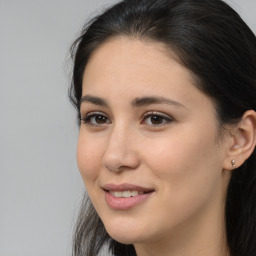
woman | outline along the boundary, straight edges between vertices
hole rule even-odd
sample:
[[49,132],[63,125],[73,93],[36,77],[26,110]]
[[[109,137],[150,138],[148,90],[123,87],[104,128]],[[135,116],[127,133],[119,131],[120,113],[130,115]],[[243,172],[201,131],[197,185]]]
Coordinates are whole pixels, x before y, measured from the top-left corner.
[[88,24],[72,48],[74,62],[73,81],[70,91],[70,97],[77,109],[80,126],[77,155],[79,168],[90,199],[86,199],[81,209],[74,240],[74,256],[97,255],[105,244],[114,255],[209,256],[255,256],[256,248],[256,158],[255,154],[256,132],[256,37],[235,11],[221,0],[124,0],[97,17]]

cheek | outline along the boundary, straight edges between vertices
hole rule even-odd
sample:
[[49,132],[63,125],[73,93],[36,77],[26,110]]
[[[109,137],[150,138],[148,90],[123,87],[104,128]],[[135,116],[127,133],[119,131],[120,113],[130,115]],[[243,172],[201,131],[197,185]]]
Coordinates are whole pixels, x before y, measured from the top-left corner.
[[97,140],[94,140],[89,136],[80,131],[77,147],[77,161],[79,170],[85,184],[87,188],[90,186],[91,182],[95,181],[99,175],[101,163],[102,154],[101,151],[103,147],[102,148],[99,144],[98,146]]
[[[170,138],[168,142],[164,141],[156,141],[154,145],[147,153],[147,162],[155,178],[159,197],[159,205],[153,214],[160,216],[164,219],[171,219],[170,223],[179,223],[187,219],[191,216],[203,209],[212,202],[220,198],[221,186],[221,161],[218,152],[218,148],[215,142],[215,138],[205,134],[201,133],[201,135],[187,136],[185,135],[181,137]],[[143,144],[145,148],[149,148],[148,145]],[[164,208],[166,213],[163,213],[163,206]],[[166,222],[162,225],[168,225]]]
[[214,188],[214,184],[219,176],[221,169],[221,160],[218,147],[215,140],[215,130],[212,131],[208,129],[208,132],[202,131],[198,132],[198,128],[192,129],[188,130],[181,130],[168,138],[163,138],[162,140],[156,139],[150,147],[144,144],[144,148],[152,148],[147,151],[147,156],[148,164],[161,183],[164,189],[175,189],[175,191],[179,191],[181,195],[184,194],[191,193],[189,191]]

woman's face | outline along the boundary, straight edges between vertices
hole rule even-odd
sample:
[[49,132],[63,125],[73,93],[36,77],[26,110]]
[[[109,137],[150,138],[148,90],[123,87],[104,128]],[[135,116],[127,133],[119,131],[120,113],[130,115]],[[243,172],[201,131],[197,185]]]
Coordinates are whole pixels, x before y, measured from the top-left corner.
[[79,169],[91,200],[108,233],[119,242],[138,244],[157,241],[171,237],[187,234],[197,227],[210,229],[215,223],[223,209],[227,181],[223,167],[226,155],[225,143],[219,140],[216,116],[213,102],[193,85],[193,80],[190,72],[176,61],[174,57],[167,53],[161,43],[152,43],[126,38],[115,38],[105,43],[96,50],[91,57],[86,67],[83,78],[81,113],[83,119],[80,128],[77,157]]

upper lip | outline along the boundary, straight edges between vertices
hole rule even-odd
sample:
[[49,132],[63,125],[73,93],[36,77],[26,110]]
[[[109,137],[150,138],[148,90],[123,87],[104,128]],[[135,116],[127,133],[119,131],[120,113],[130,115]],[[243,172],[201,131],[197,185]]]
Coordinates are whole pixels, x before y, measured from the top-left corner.
[[129,191],[127,190],[133,191],[131,190],[146,192],[151,192],[155,190],[151,188],[147,188],[136,185],[126,183],[120,184],[114,184],[110,183],[112,184],[107,184],[102,187],[104,190],[109,191]]

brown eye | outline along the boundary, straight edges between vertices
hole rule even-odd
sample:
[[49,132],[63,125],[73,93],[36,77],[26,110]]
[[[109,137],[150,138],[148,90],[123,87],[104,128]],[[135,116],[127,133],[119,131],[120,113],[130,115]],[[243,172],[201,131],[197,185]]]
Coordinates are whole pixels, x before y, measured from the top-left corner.
[[153,114],[150,118],[151,123],[154,125],[159,125],[163,123],[164,119],[162,116],[154,115]]
[[93,118],[95,118],[95,123],[99,124],[103,124],[107,122],[107,117],[106,117],[102,115],[97,115]]
[[146,114],[144,118],[142,123],[148,125],[157,127],[162,126],[169,123],[174,120],[172,118],[163,114],[153,113],[148,113],[150,114]]
[[100,113],[89,113],[88,115],[81,119],[85,124],[88,124],[94,126],[102,125],[111,123],[108,117]]

